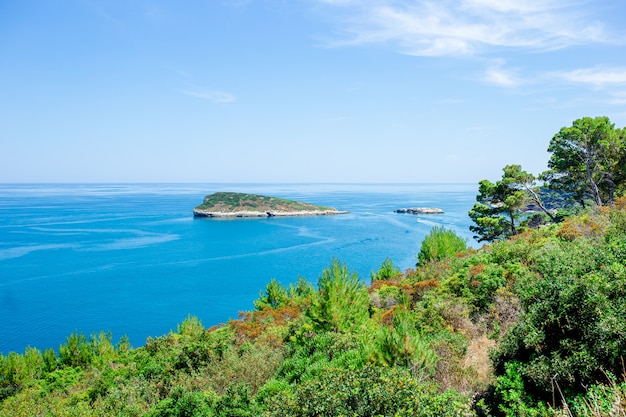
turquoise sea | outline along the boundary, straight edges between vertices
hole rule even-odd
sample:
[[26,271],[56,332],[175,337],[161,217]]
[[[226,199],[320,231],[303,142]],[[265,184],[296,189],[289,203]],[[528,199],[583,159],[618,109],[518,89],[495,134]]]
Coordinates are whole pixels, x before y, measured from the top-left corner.
[[[336,257],[369,284],[372,270],[377,270],[387,256],[402,269],[414,266],[420,243],[434,225],[443,225],[472,241],[467,213],[473,204],[477,191],[476,184],[0,184],[0,353],[21,352],[28,346],[57,349],[73,331],[89,334],[103,330],[112,332],[114,341],[126,334],[134,347],[143,345],[147,337],[165,335],[190,314],[198,316],[207,327],[238,318],[238,312],[253,309],[252,303],[270,280],[275,278],[287,285],[302,276],[315,283],[323,269]],[[320,217],[219,220],[193,219],[192,208],[202,202],[203,196],[218,191],[250,192],[303,201],[350,211],[347,215]],[[404,207],[439,207],[446,214],[425,216],[397,214],[392,211]]]

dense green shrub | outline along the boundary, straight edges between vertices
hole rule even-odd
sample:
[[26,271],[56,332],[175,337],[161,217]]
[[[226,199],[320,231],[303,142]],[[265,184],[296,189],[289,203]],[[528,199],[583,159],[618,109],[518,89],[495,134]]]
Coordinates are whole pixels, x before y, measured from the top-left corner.
[[269,307],[275,309],[287,304],[289,300],[287,289],[275,279],[272,279],[266,287],[265,291],[260,293],[260,297],[253,302],[255,309],[262,310]]
[[67,337],[66,344],[60,346],[59,350],[60,352],[60,363],[62,366],[77,367],[84,367],[90,364],[93,354],[90,346],[84,334],[80,333],[74,333]]
[[546,402],[539,402],[528,393],[524,385],[523,377],[520,372],[521,363],[512,361],[505,364],[505,370],[502,374],[498,376],[494,386],[494,391],[487,407],[483,408],[485,404],[483,401],[479,402],[479,409],[488,415],[530,417],[553,416],[552,412]]
[[59,347],[59,366],[82,367],[86,367],[93,364],[96,365],[105,363],[116,356],[116,349],[112,342],[112,337],[111,333],[101,332],[97,334],[92,334],[88,339],[83,333],[74,333],[67,337],[66,342]]
[[369,297],[367,288],[356,273],[349,272],[347,266],[334,259],[330,267],[324,269],[318,281],[318,291],[312,299],[311,305],[306,313],[315,325],[317,329],[330,331],[349,332],[357,331],[369,317]]
[[252,395],[272,377],[280,366],[284,358],[284,354],[281,348],[276,348],[263,344],[245,344],[238,349],[232,348],[225,352],[221,359],[213,362],[192,375],[199,375],[204,382],[200,386],[207,386],[219,394],[223,394],[231,385],[245,385]]
[[586,387],[603,378],[604,372],[620,373],[622,366],[622,358],[626,348],[626,335],[623,331],[623,325],[626,321],[626,275],[623,263],[616,262],[596,240],[582,238],[561,247],[538,252],[535,267],[543,278],[525,280],[519,285],[518,292],[524,313],[519,320],[507,334],[494,355],[495,370],[498,375],[505,375],[508,362],[517,363],[517,369],[524,382],[525,392],[537,400],[552,401],[556,383],[567,398],[583,392]]
[[383,262],[380,269],[371,273],[371,281],[386,280],[395,278],[401,275],[401,271],[395,266],[390,258],[386,258]]
[[467,240],[459,236],[453,231],[441,226],[434,226],[429,233],[424,239],[417,257],[418,264],[421,265],[433,260],[439,260],[445,258],[452,257],[457,253],[465,251],[467,247]]
[[577,416],[584,417],[622,416],[626,415],[626,382],[617,382],[616,378],[611,374],[607,374],[607,381],[601,384],[595,384],[588,389],[586,393],[575,398],[568,404],[569,409]]
[[362,417],[375,416],[409,416],[413,417],[428,416],[472,416],[469,403],[465,398],[454,392],[439,393],[434,385],[417,381],[406,369],[374,366],[367,366],[357,370],[329,369],[315,378],[297,386],[291,398],[280,394],[268,401],[274,406],[266,411],[268,416],[309,416],[313,417],[356,416]]
[[305,325],[300,333],[292,338],[289,355],[282,363],[276,375],[292,383],[297,383],[315,378],[328,368],[336,368],[355,369],[363,366],[365,362],[362,352],[359,339],[353,335],[334,332],[314,332],[311,327]]
[[190,392],[180,387],[173,390],[169,397],[160,401],[146,417],[206,417],[215,415],[212,408],[203,394],[198,392]]
[[507,285],[507,281],[505,277],[505,269],[499,265],[490,263],[486,265],[480,264],[475,268],[470,269],[469,291],[471,294],[470,302],[480,311],[485,311],[493,302],[497,293],[497,290]]
[[226,351],[230,349],[233,339],[233,334],[226,328],[218,329],[210,332],[205,330],[200,321],[195,318],[188,318],[179,326],[177,334],[169,336],[176,342],[178,349],[167,349],[171,352],[177,353],[171,364],[177,369],[196,370],[213,362],[221,359]]
[[28,347],[22,355],[15,352],[11,352],[6,356],[0,354],[0,400],[8,396],[33,383],[36,379],[41,377],[46,368],[46,363],[39,349]]
[[44,380],[43,389],[49,392],[55,390],[66,392],[68,388],[76,384],[79,380],[83,373],[83,372],[80,368],[72,367],[65,367],[65,368],[56,370],[47,374],[46,375]]
[[403,306],[399,306],[394,312],[391,325],[381,327],[373,336],[370,342],[370,359],[382,365],[400,365],[410,370],[414,376],[433,375],[437,361],[437,357],[435,353],[430,347],[425,335],[419,331],[419,326],[416,320],[417,316]]
[[216,406],[217,416],[222,417],[246,417],[255,415],[254,410],[254,405],[252,401],[250,387],[246,384],[238,383],[240,384],[233,384],[228,386],[225,393],[219,400]]

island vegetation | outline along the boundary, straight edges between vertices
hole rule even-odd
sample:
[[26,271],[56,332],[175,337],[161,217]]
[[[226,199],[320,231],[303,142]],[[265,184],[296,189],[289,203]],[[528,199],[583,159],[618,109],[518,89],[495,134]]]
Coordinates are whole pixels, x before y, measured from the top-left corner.
[[203,203],[194,208],[193,212],[195,217],[223,218],[227,217],[267,217],[308,216],[342,214],[346,213],[333,208],[274,197],[263,196],[255,194],[228,192],[218,192],[205,197]]
[[401,272],[389,259],[372,272],[367,283],[338,260],[333,260],[314,282],[301,278],[287,286],[272,279],[248,312],[225,324],[207,328],[195,317],[186,317],[172,333],[148,339],[143,347],[131,348],[124,336],[115,344],[110,334],[71,334],[58,351],[29,348],[22,352],[0,356],[0,416],[468,416],[623,416],[626,411],[625,355],[626,351],[626,170],[626,137],[624,129],[615,129],[606,118],[583,118],[556,134],[550,143],[549,170],[536,178],[516,165],[506,165],[501,181],[480,181],[476,204],[469,213],[477,239],[487,243],[480,249],[468,248],[465,240],[446,228],[435,226],[421,244],[416,267]]

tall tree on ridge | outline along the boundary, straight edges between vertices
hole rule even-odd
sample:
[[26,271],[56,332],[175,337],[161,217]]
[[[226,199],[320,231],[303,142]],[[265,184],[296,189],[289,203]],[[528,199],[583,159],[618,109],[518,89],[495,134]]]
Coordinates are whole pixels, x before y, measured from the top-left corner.
[[608,117],[585,117],[574,121],[571,127],[563,127],[551,140],[548,150],[552,154],[548,162],[549,171],[541,175],[548,181],[550,188],[559,189],[573,193],[576,199],[582,202],[587,198],[591,198],[597,206],[612,202],[615,197],[615,191],[624,177],[623,166],[625,145],[623,140],[624,135],[614,128]]
[[520,165],[508,165],[503,168],[504,174],[504,178],[508,178],[511,180],[510,187],[520,190],[523,190],[531,201],[545,213],[546,213],[553,222],[557,221],[555,217],[545,206],[538,193],[538,187],[536,183],[537,179],[534,175],[524,171]]
[[514,186],[516,183],[516,179],[509,176],[505,167],[503,178],[495,183],[485,180],[479,181],[479,193],[476,198],[477,202],[473,207],[468,214],[477,226],[470,226],[470,231],[474,232],[478,241],[492,241],[505,238],[514,235],[518,233],[519,219],[520,217],[519,210],[524,203],[526,197],[526,193]]

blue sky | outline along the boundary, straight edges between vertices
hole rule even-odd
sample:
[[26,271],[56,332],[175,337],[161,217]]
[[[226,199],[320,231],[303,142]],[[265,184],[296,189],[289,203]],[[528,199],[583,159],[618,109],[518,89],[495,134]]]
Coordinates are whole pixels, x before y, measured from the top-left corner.
[[168,1],[146,0],[0,0],[0,182],[471,182],[500,179],[503,165],[515,163],[536,174],[546,169],[549,140],[560,128],[583,116],[607,116],[619,127],[626,126],[626,2],[619,0],[456,0],[206,0]]

